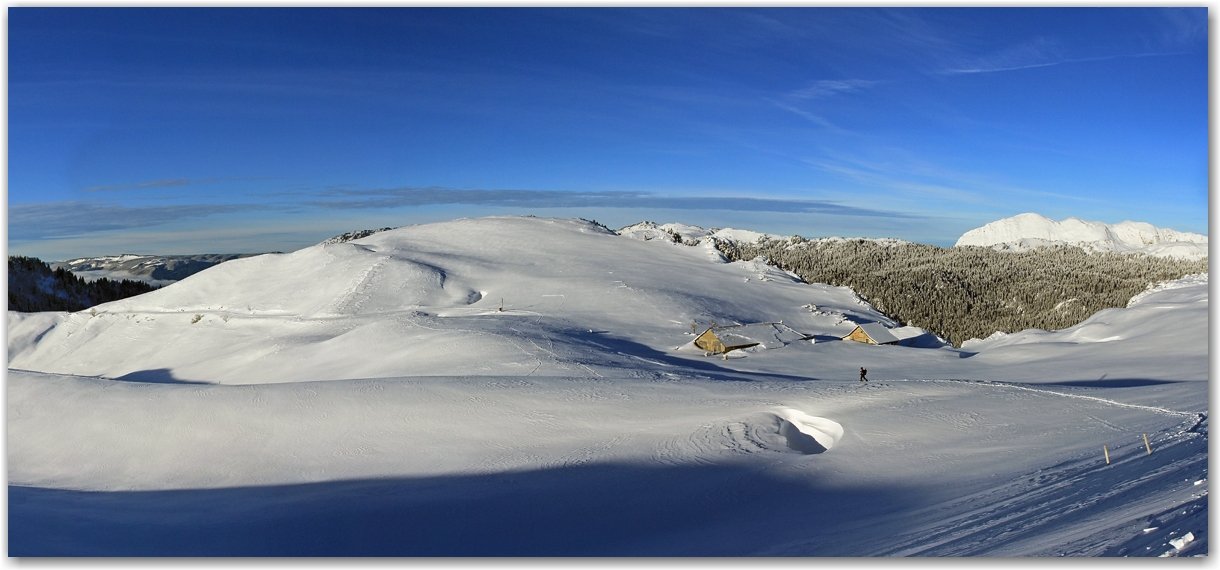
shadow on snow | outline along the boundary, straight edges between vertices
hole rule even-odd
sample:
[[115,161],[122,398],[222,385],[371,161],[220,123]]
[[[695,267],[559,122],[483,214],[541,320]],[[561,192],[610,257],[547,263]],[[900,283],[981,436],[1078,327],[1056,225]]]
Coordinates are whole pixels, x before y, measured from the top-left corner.
[[912,509],[922,493],[896,488],[820,488],[809,478],[782,478],[759,473],[755,464],[653,467],[600,464],[523,472],[343,481],[288,485],[192,490],[92,492],[9,486],[9,556],[705,556],[750,555],[795,542],[823,556],[866,555],[871,539],[850,538],[896,532],[886,514]]
[[136,371],[111,379],[115,381],[142,383],[173,384],[210,384],[206,382],[183,380],[175,378],[170,369],[160,368],[162,369],[153,369]]
[[665,371],[665,367],[674,367],[697,372],[714,380],[749,381],[760,379],[769,379],[789,381],[810,381],[819,379],[811,376],[802,376],[764,372],[735,370],[717,365],[711,357],[690,357],[678,356],[652,348],[647,345],[602,333],[594,333],[596,337],[587,333],[570,333],[564,336],[576,345],[592,348],[604,354],[616,354],[651,362],[655,366],[654,371]]
[[1065,381],[1041,383],[1043,385],[1102,388],[1120,388],[1145,386],[1177,383],[1177,381],[1134,378],[1128,378],[1124,379],[1109,379],[1087,380]]

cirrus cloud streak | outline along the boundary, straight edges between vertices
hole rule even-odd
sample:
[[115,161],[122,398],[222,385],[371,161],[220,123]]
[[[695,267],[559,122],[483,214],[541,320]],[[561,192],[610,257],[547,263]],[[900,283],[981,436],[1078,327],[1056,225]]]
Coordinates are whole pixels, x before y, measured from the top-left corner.
[[437,187],[397,187],[399,188],[362,190],[339,189],[330,194],[341,198],[304,202],[308,206],[336,209],[377,209],[432,205],[455,204],[526,208],[636,208],[690,210],[721,210],[798,213],[813,213],[893,218],[909,218],[907,214],[855,207],[825,200],[780,199],[724,196],[668,196],[639,192],[612,191],[596,192],[536,190],[460,189]]

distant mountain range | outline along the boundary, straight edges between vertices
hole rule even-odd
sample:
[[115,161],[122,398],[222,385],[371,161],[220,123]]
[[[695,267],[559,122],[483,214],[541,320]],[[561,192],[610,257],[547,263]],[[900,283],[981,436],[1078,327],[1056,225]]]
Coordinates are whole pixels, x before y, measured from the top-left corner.
[[[1021,251],[1042,246],[1065,245],[1079,247],[1091,252],[1143,253],[1150,255],[1194,259],[1207,258],[1208,236],[1160,228],[1145,223],[1127,221],[1112,225],[1099,222],[1088,222],[1073,218],[1058,222],[1034,213],[1026,213],[992,222],[963,234],[955,246],[985,246],[1008,251]],[[263,254],[240,254],[154,255],[122,255],[81,258],[49,263],[52,269],[62,268],[88,281],[103,279],[140,281],[154,285],[167,285],[226,261]],[[693,244],[705,239],[753,243],[760,239],[780,239],[784,236],[739,229],[704,228],[676,223],[659,224],[645,221],[616,230],[618,234],[646,241],[658,239],[679,243]],[[353,231],[324,240],[326,244],[342,243],[390,230],[386,228]],[[895,244],[907,242],[889,237],[868,241]],[[819,238],[826,240],[838,240],[843,238]]]
[[155,286],[141,281],[101,279],[87,281],[62,268],[53,269],[44,262],[35,258],[16,256],[10,256],[8,260],[8,306],[11,311],[30,312],[53,311],[79,311],[96,305],[145,293],[155,290]]
[[222,262],[261,254],[237,254],[153,255],[135,255],[131,254],[73,259],[51,263],[51,269],[61,268],[89,281],[105,278],[113,280],[125,279],[144,282],[154,285],[165,285],[185,278]]
[[125,254],[125,255],[72,259],[48,264],[37,258],[10,256],[8,266],[8,310],[24,312],[55,311],[78,311],[100,304],[146,293],[227,261],[262,254],[211,254],[158,256]]
[[[146,290],[126,285],[123,293],[85,294],[81,286],[73,284],[78,276],[85,284],[107,279],[111,289],[126,279],[156,287],[168,285],[224,262],[264,254],[254,253],[183,255],[121,255],[80,258],[50,263],[47,271],[29,272],[35,269],[15,271],[10,260],[10,310],[78,310],[106,300],[142,293]],[[1060,223],[1035,213],[1026,213],[993,222],[963,234],[955,246],[983,246],[1002,251],[1023,251],[1039,247],[1063,245],[1078,247],[1090,252],[1143,253],[1153,256],[1198,260],[1208,257],[1208,236],[1155,227],[1147,223],[1126,221],[1113,225],[1070,218]],[[754,244],[774,240],[806,240],[797,236],[788,237],[738,229],[705,228],[677,223],[658,224],[646,221],[620,228],[614,233],[643,241],[658,240],[687,245],[702,245],[710,257],[723,259],[714,243]],[[389,227],[348,232],[325,240],[322,244],[337,244],[367,237],[393,229]],[[890,238],[864,240],[881,245],[895,246],[911,242]],[[809,241],[832,243],[845,238],[817,238]],[[57,270],[70,272],[56,280],[49,276]],[[23,291],[41,299],[25,298]],[[20,297],[14,305],[13,293]],[[12,280],[20,276],[21,284]]]
[[1092,252],[1141,253],[1161,257],[1200,259],[1208,256],[1208,236],[1155,227],[1148,223],[1127,221],[1111,225],[1100,222],[1092,222],[1071,218],[1058,222],[1034,213],[1024,213],[1012,217],[999,220],[967,232],[956,242],[955,246],[983,246],[1001,250],[1022,251],[1038,247],[1060,245],[1074,246]]

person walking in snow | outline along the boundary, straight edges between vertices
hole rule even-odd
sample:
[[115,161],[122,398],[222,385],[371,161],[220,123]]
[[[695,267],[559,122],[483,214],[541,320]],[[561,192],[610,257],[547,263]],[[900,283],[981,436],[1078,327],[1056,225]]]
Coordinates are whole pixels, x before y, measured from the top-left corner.
[[860,367],[860,381],[865,382],[869,381],[866,377],[867,371],[864,367]]

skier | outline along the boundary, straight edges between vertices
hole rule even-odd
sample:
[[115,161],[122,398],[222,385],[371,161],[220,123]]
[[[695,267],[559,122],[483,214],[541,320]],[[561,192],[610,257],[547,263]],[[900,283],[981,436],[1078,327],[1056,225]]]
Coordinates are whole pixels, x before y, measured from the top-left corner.
[[860,381],[865,382],[869,380],[866,378],[867,370],[861,366],[860,371]]

